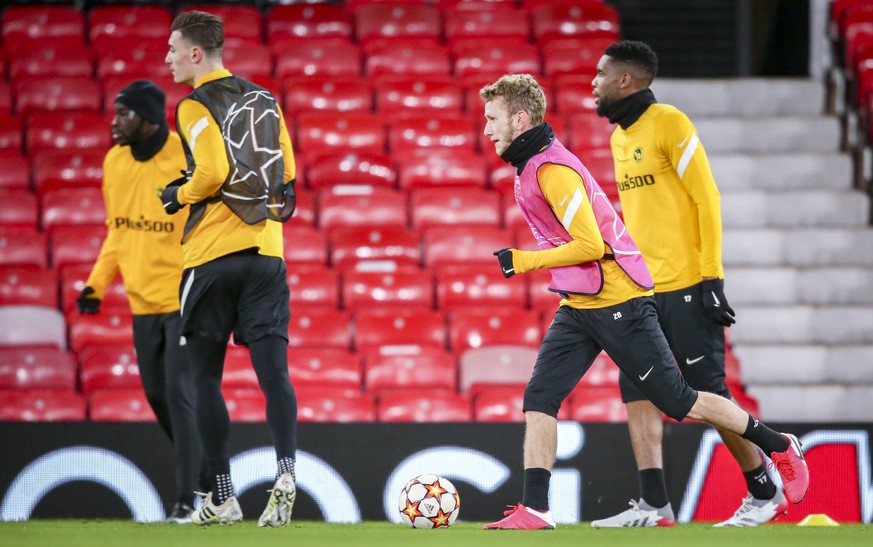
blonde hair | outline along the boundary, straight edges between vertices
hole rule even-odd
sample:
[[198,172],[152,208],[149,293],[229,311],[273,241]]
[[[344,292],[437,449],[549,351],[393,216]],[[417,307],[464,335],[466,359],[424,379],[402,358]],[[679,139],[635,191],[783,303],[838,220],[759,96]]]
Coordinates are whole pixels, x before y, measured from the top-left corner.
[[546,106],[546,99],[544,91],[537,81],[530,74],[511,74],[503,76],[493,83],[486,85],[480,90],[479,94],[483,101],[487,103],[498,97],[503,97],[506,107],[510,114],[520,111],[526,111],[530,118],[531,126],[537,126],[543,123]]

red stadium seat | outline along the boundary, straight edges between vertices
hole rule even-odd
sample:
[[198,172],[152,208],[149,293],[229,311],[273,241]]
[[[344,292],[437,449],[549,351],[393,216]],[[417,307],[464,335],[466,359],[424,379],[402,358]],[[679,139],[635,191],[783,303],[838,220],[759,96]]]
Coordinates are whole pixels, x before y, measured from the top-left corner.
[[309,387],[308,389],[302,390],[298,393],[298,421],[303,422],[324,422],[347,423],[359,422],[368,423],[376,420],[376,414],[375,403],[370,395],[361,393],[358,389],[327,387]]
[[486,387],[479,390],[473,401],[474,420],[481,422],[510,422],[523,423],[525,419],[523,409],[524,384]]
[[332,348],[348,350],[351,346],[351,335],[349,325],[349,313],[332,309],[314,308],[293,312],[289,326],[289,346],[293,348],[301,347],[314,348]]
[[89,415],[90,421],[118,422],[153,422],[157,420],[141,388],[129,388],[125,389],[102,389],[94,391],[88,397]]
[[2,305],[0,309],[0,325],[4,325],[0,332],[0,347],[9,346],[52,346],[62,349],[66,349],[66,325],[63,317],[57,309],[41,306],[19,305]]
[[386,42],[384,46],[375,41],[364,62],[364,70],[367,75],[374,78],[401,75],[406,76],[419,75],[423,76],[446,75],[451,74],[451,61],[447,50],[443,46],[433,45],[425,47],[421,45],[415,46],[404,42],[394,43]]
[[380,347],[391,346],[398,351],[411,351],[415,348],[427,347],[442,349],[446,348],[446,339],[445,316],[440,312],[424,309],[360,309],[355,314],[355,347],[358,352]]
[[407,352],[392,352],[388,347],[386,351],[376,349],[365,352],[364,361],[364,384],[367,392],[381,392],[385,390],[415,388],[455,391],[457,386],[457,360],[454,355],[444,350],[435,348],[420,348]]
[[528,73],[536,76],[542,73],[542,67],[537,50],[533,45],[523,44],[516,44],[512,46],[493,46],[485,48],[477,46],[463,49],[455,48],[454,55],[453,72],[455,76],[460,77],[483,74]]
[[43,306],[53,308],[58,308],[58,278],[55,271],[28,267],[4,266],[0,268],[0,301],[5,305],[16,305]]
[[100,53],[97,62],[97,76],[101,81],[110,78],[125,78],[128,83],[137,79],[152,79],[157,75],[169,75],[169,70],[165,62],[167,51],[166,39],[162,42],[146,40],[122,47],[107,47],[105,52]]
[[594,387],[604,387],[615,388],[618,384],[621,371],[611,358],[605,352],[601,352],[596,358],[575,389],[573,393],[577,390],[582,390]]
[[[561,298],[558,293],[549,290],[549,286],[551,282],[551,275],[548,270],[538,270],[528,273],[529,293],[529,297],[531,308],[545,314],[546,321],[550,322],[558,308]],[[530,240],[534,239],[529,228],[525,226],[519,229],[520,234],[525,232],[530,235]],[[525,249],[521,246],[515,247],[524,250],[536,250],[536,245],[532,244]]]
[[360,184],[392,188],[396,187],[397,175],[392,158],[380,153],[361,151],[333,151],[311,157],[312,163],[306,171],[306,182],[308,187],[313,190],[319,190],[323,188],[340,184]]
[[66,390],[0,390],[0,421],[82,421],[86,419],[86,400],[81,394]]
[[581,422],[603,422],[614,423],[627,422],[627,412],[625,404],[621,401],[621,397],[618,387],[614,385],[609,387],[589,387],[575,390],[570,400],[570,420]]
[[251,389],[258,390],[259,386],[256,373],[252,365],[249,350],[244,346],[229,344],[226,351],[221,385],[223,390],[236,389]]
[[[501,161],[498,156],[499,162],[492,167],[488,177],[488,185],[495,191],[504,195],[504,198],[509,199],[513,205],[515,202],[513,193],[514,191],[514,185],[517,169],[511,164]],[[504,224],[509,227],[513,224],[508,217],[504,213]],[[483,153],[488,154],[490,150]]]
[[498,307],[488,308],[458,308],[449,313],[449,343],[452,350],[460,353],[468,349],[498,345],[522,345],[538,347],[542,339],[539,321],[539,312],[521,309],[502,309]]
[[20,83],[30,78],[39,77],[72,77],[91,78],[94,74],[94,59],[91,50],[84,44],[76,45],[65,43],[55,45],[40,43],[13,48],[8,55],[8,71],[10,80]]
[[263,42],[263,24],[261,12],[256,6],[236,3],[232,4],[220,4],[205,2],[201,4],[186,4],[181,11],[197,10],[211,13],[221,18],[223,26],[226,44],[234,44],[240,42]]
[[65,266],[73,264],[93,264],[98,256],[106,235],[106,227],[82,226],[80,227],[70,227],[55,231],[51,238],[51,255],[52,267],[61,272]]
[[17,106],[18,116],[26,116],[32,112],[49,111],[81,111],[99,113],[102,107],[102,97],[100,87],[89,77],[37,77],[19,81],[16,86]]
[[47,192],[58,189],[75,189],[85,187],[100,188],[102,184],[103,172],[103,161],[106,154],[106,150],[94,149],[71,150],[57,149],[42,150],[33,156],[32,167],[32,176],[37,195],[41,197]]
[[[60,275],[60,291],[61,299],[60,308],[66,317],[77,314],[76,300],[84,287],[93,267],[93,263],[84,263],[64,267]],[[129,305],[126,291],[120,276],[116,276],[112,283],[108,286],[102,299],[101,310],[112,313],[117,312],[124,312],[129,309]]]
[[47,269],[48,265],[47,242],[45,234],[28,229],[20,229],[4,228],[0,225],[0,266],[17,266]]
[[267,43],[272,44],[289,40],[336,38],[350,41],[352,37],[352,23],[350,13],[340,6],[323,3],[321,4],[308,4],[276,5],[270,8],[265,19],[266,23]]
[[0,348],[0,393],[4,390],[50,389],[76,391],[76,363],[72,354],[58,348],[36,347],[20,347],[18,348]]
[[129,310],[116,310],[111,312],[107,310],[95,315],[87,315],[71,314],[69,328],[70,347],[77,354],[89,346],[100,346],[110,344],[132,344],[133,340],[132,327],[132,317]]
[[406,198],[401,192],[387,188],[364,185],[340,185],[324,189],[319,192],[319,205],[318,222],[321,229],[329,231],[337,228],[368,227],[405,227],[407,220],[407,207]]
[[339,273],[322,265],[310,265],[298,266],[291,261],[288,268],[287,279],[290,291],[290,305],[293,314],[297,309],[310,309],[314,307],[324,307],[334,309],[338,308],[340,303],[339,292]]
[[275,52],[275,63],[274,76],[280,81],[290,77],[305,77],[318,76],[322,77],[335,76],[357,77],[362,73],[361,54],[358,45],[347,43],[313,44],[303,41],[293,47],[285,47]]
[[3,153],[4,167],[6,164],[6,158],[13,154],[20,155],[23,148],[22,125],[19,119],[13,116],[7,115],[0,115],[0,153]]
[[360,389],[362,382],[362,357],[345,349],[331,348],[288,348],[288,355],[289,374],[293,385],[300,391],[305,391],[315,386],[342,388]]
[[290,266],[307,265],[326,265],[328,254],[327,238],[324,233],[308,225],[287,223],[283,227],[284,251],[284,259]]
[[449,190],[442,188],[419,188],[411,192],[410,201],[410,213],[412,227],[417,230],[425,230],[435,226],[465,226],[473,228],[484,225],[496,227],[501,224],[500,197],[496,192],[480,188],[453,188]]
[[386,75],[378,80],[375,87],[376,101],[376,110],[381,113],[391,115],[407,111],[411,113],[436,112],[461,112],[464,106],[462,89],[454,79],[448,76],[418,76],[410,77],[403,75]]
[[373,271],[392,272],[405,267],[419,268],[421,264],[420,236],[402,227],[362,227],[358,228],[338,228],[332,231],[330,239],[330,260],[333,267],[347,269],[352,268],[364,271]]
[[27,153],[31,156],[43,150],[50,149],[64,149],[70,151],[74,149],[90,149],[108,150],[112,145],[109,125],[101,114],[97,112],[35,112],[28,117],[25,131],[27,147]]
[[562,115],[581,112],[595,115],[596,105],[591,85],[592,77],[585,75],[563,75],[555,78],[555,111]]
[[375,115],[370,113],[306,112],[297,116],[296,131],[297,139],[295,143],[298,149],[305,155],[311,156],[332,151],[365,151],[380,154],[385,152],[385,127],[383,121]]
[[597,72],[597,65],[606,46],[612,43],[611,39],[601,40],[597,39],[591,47],[580,47],[577,43],[565,44],[556,42],[544,48],[543,56],[544,60],[543,71],[547,77],[555,77],[565,75],[576,75],[593,79]]
[[[30,190],[30,175],[29,163],[25,157],[20,153],[20,148],[14,150],[2,148],[2,144],[0,144],[0,164],[3,168],[0,172],[0,189],[19,190]],[[0,141],[2,141],[2,135],[0,135]]]
[[83,11],[71,5],[67,6],[39,5],[18,5],[7,7],[3,12],[0,24],[2,31],[2,41],[6,44],[62,39],[84,43],[85,29],[85,22]]
[[[291,219],[286,223],[285,227],[303,226],[314,227],[316,218],[316,208],[313,194],[301,188],[298,184],[296,197],[296,209]],[[302,180],[298,173],[298,183]]]
[[459,387],[462,392],[472,391],[476,392],[481,386],[502,385],[508,384],[517,386],[526,384],[529,379],[538,354],[538,350],[528,346],[507,345],[503,346],[492,346],[470,349],[460,354],[459,367]]
[[354,14],[356,37],[361,43],[380,38],[402,38],[417,39],[438,38],[442,35],[442,30],[439,12],[435,7],[417,4],[394,4],[390,5],[374,3],[354,8]]
[[434,268],[441,268],[447,265],[453,265],[484,264],[492,267],[494,272],[500,273],[496,259],[493,255],[494,251],[512,245],[512,236],[500,228],[483,226],[471,230],[465,227],[441,226],[426,230],[423,236],[424,252],[424,262],[427,267]]
[[33,193],[26,189],[5,189],[0,191],[0,203],[4,204],[0,212],[0,226],[7,227],[13,227],[28,228],[33,230],[37,229],[38,206],[36,197]]
[[610,149],[580,149],[575,152],[606,195],[611,201],[616,210],[620,211],[620,205],[616,183],[616,178],[614,168],[614,161]]
[[424,147],[429,152],[436,148],[447,148],[453,151],[457,149],[475,151],[478,140],[474,125],[469,116],[459,113],[442,112],[432,113],[409,114],[398,117],[389,124],[388,138],[390,150],[395,154]]
[[500,3],[490,2],[474,9],[452,9],[444,12],[444,29],[446,41],[450,44],[469,39],[488,39],[493,41],[514,40],[524,42],[529,41],[530,29],[527,14],[508,3]]
[[599,117],[593,112],[580,112],[571,116],[569,124],[570,136],[569,143],[564,144],[576,151],[580,152],[588,150],[601,149],[610,150],[610,139],[615,127],[605,118]]
[[520,278],[504,278],[498,266],[496,258],[492,255],[491,260],[484,264],[468,264],[440,265],[436,271],[437,309],[452,311],[458,308],[483,306],[521,309],[526,306],[527,292],[525,281]]
[[224,397],[230,419],[232,422],[243,423],[261,423],[266,421],[266,400],[260,389],[244,388],[223,388],[222,393]]
[[472,418],[472,410],[470,402],[465,396],[453,391],[442,391],[423,388],[421,389],[389,390],[382,393],[379,397],[377,412],[378,420],[382,422],[411,422],[422,423],[445,422],[469,422]]
[[89,40],[92,46],[105,40],[126,39],[130,42],[134,42],[151,39],[167,39],[174,13],[167,7],[154,5],[100,5],[91,9],[88,19],[89,34]]
[[104,100],[103,107],[106,116],[111,119],[114,114],[114,103],[120,91],[138,78],[149,79],[164,91],[166,96],[165,106],[167,119],[170,124],[171,129],[175,129],[174,123],[176,107],[179,101],[191,92],[191,88],[186,85],[176,84],[171,77],[161,78],[147,75],[131,76],[117,76],[107,77],[101,80]]
[[[503,194],[501,204],[502,215],[505,226],[509,229],[516,230],[522,227],[528,228],[528,225],[517,203],[513,192],[510,190]],[[535,244],[532,248],[523,250],[537,250]],[[511,170],[515,171],[514,166]]]
[[103,202],[103,196],[100,188],[84,187],[80,188],[69,188],[53,190],[44,194],[41,200],[41,224],[44,230],[51,236],[56,229],[77,226],[104,226],[106,221],[106,214]]
[[262,78],[273,78],[273,60],[271,51],[265,44],[245,42],[235,47],[226,44],[222,53],[222,64],[233,73],[247,79]]
[[284,112],[290,116],[309,111],[364,112],[370,112],[372,107],[372,92],[368,81],[358,76],[292,76],[285,79],[282,84],[284,100]]
[[102,389],[143,389],[136,354],[132,343],[127,344],[118,344],[94,345],[86,347],[79,353],[79,380],[82,392],[87,395]]
[[531,9],[532,33],[535,41],[544,44],[554,40],[570,38],[608,38],[618,42],[620,28],[618,11],[607,3],[591,3],[583,5],[541,5]]
[[[13,91],[11,85],[5,81],[0,81],[0,116],[10,116],[14,109]],[[0,52],[0,74],[5,74],[2,57],[2,52]]]
[[513,9],[517,3],[516,0],[436,0],[434,3],[439,10],[445,15],[454,10],[472,10],[476,11],[483,10],[496,10]]
[[342,292],[343,308],[353,313],[362,309],[394,307],[405,309],[419,308],[432,309],[434,304],[434,286],[431,272],[414,269],[391,272],[346,271],[343,275]]
[[487,184],[488,178],[487,166],[482,156],[471,149],[451,148],[417,148],[397,156],[399,175],[398,180],[400,188],[407,190],[430,187],[445,189],[465,187],[485,188]]

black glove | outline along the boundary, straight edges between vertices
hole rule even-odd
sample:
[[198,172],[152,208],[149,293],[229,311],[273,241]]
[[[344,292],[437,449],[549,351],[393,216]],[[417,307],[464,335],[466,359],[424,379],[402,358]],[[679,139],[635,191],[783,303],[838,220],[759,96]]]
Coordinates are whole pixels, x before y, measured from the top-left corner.
[[704,308],[709,318],[718,324],[729,327],[736,322],[735,318],[735,313],[728,303],[724,294],[724,283],[723,279],[710,279],[702,282]]
[[96,314],[100,312],[101,299],[91,296],[96,292],[93,288],[89,286],[84,287],[76,301],[79,313],[84,314]]
[[515,274],[512,249],[510,248],[505,248],[494,252],[493,254],[498,257],[498,260],[503,274],[505,278],[510,278]]
[[161,192],[160,196],[161,202],[166,212],[171,215],[176,213],[185,206],[178,202],[177,195],[180,186],[186,183],[189,179],[185,171],[181,171],[182,177],[176,179],[167,185]]

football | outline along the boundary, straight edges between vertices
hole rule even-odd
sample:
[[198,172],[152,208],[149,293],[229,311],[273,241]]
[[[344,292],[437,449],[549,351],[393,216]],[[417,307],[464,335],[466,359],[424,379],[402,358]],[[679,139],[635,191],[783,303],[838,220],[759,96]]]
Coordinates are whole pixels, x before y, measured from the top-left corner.
[[407,482],[399,495],[398,508],[403,523],[413,528],[444,528],[452,525],[458,517],[460,506],[459,496],[455,487],[448,479],[432,474],[425,474],[416,477]]

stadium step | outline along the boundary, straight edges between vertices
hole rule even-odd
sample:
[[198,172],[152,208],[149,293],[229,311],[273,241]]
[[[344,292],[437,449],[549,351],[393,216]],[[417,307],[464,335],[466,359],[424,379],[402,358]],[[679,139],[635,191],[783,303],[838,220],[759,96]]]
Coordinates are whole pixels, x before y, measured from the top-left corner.
[[798,152],[778,152],[755,154],[732,152],[711,152],[707,150],[713,173],[722,193],[746,189],[792,191],[809,189],[824,190],[845,190],[851,188],[852,174],[852,163],[849,156],[835,151],[811,154]]
[[783,305],[798,304],[821,305],[831,304],[842,305],[873,305],[873,291],[868,290],[873,284],[873,269],[856,267],[838,268],[830,267],[796,268],[783,266],[781,267],[729,267],[726,272],[726,293],[731,304],[735,306],[756,305]]

